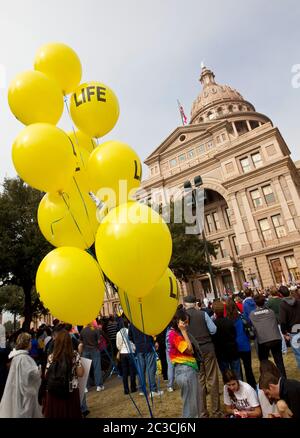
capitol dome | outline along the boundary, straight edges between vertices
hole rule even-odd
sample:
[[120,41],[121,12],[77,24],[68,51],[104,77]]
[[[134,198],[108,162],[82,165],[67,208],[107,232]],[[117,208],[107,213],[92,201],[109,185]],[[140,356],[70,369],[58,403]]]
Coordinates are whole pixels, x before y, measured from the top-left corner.
[[218,118],[222,118],[233,112],[256,111],[252,104],[244,100],[243,96],[235,89],[227,85],[220,85],[215,82],[215,76],[213,72],[204,66],[203,65],[200,79],[199,79],[203,87],[203,90],[193,103],[191,113],[191,124],[207,121]]

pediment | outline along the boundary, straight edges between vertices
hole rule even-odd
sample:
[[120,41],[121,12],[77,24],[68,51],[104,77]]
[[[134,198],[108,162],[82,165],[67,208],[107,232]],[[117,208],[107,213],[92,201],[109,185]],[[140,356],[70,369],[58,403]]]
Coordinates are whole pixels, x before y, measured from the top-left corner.
[[212,121],[212,122],[198,124],[196,125],[190,125],[177,127],[144,161],[145,164],[149,165],[150,163],[158,158],[158,156],[162,154],[177,148],[191,142],[197,138],[204,138],[205,134],[210,135],[210,130],[213,126],[215,128],[216,124],[223,123],[221,122]]

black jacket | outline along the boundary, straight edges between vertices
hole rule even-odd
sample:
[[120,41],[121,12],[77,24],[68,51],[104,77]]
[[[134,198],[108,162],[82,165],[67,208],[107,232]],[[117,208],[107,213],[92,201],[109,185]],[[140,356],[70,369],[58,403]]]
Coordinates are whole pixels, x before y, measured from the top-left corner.
[[293,414],[293,418],[300,419],[300,382],[292,379],[281,378],[279,387],[280,397],[282,399],[286,402]]
[[291,297],[286,297],[288,298],[283,298],[280,304],[279,313],[279,317],[281,328],[283,334],[290,333],[293,325],[296,324],[300,324],[300,300],[296,300],[295,298]]
[[214,341],[216,355],[218,360],[222,360],[229,361],[238,359],[239,357],[238,349],[236,341],[236,331],[235,327],[234,322],[226,317],[217,318],[214,322],[217,327],[217,332],[212,337],[213,343]]

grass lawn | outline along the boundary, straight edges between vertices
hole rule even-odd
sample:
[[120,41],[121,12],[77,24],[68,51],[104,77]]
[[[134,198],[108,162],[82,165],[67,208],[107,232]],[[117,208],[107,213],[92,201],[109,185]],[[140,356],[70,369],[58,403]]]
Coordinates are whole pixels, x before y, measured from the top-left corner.
[[[140,416],[129,395],[124,395],[123,388],[122,379],[114,375],[105,381],[105,390],[97,393],[93,387],[87,395],[87,402],[90,413],[89,418],[138,418]],[[154,418],[181,418],[182,405],[180,394],[180,390],[176,389],[173,393],[166,392],[166,382],[159,376],[160,389],[164,390],[164,394],[160,397],[155,397],[151,406],[151,399],[149,399]],[[294,355],[289,347],[288,352],[284,357],[284,360],[288,378],[295,379],[300,381],[300,372],[297,368]],[[146,401],[145,396],[141,396],[136,391],[132,396],[136,404],[141,412],[143,417],[150,417],[149,411]],[[259,362],[253,349],[252,356],[253,371],[257,380],[259,375]],[[220,374],[220,382],[221,404],[223,401],[223,385]]]

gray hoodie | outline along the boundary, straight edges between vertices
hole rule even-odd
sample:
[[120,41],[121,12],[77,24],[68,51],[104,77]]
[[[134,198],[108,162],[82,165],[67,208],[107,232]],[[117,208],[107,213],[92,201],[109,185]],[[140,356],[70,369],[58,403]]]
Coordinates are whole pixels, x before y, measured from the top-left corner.
[[277,340],[281,340],[281,338],[275,313],[270,309],[266,307],[259,307],[250,313],[250,319],[255,329],[256,334],[258,343],[261,344],[268,342]]
[[282,333],[284,334],[288,333],[292,333],[293,329],[292,329],[295,324],[300,324],[300,300],[296,300],[295,298],[290,296],[282,299],[280,306],[279,313],[279,318],[281,326]]

